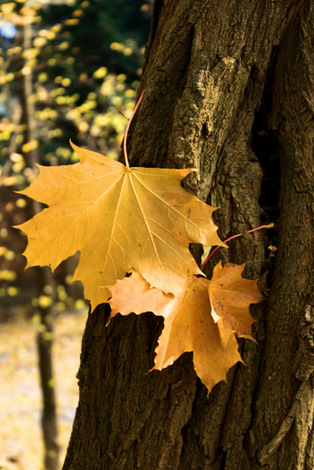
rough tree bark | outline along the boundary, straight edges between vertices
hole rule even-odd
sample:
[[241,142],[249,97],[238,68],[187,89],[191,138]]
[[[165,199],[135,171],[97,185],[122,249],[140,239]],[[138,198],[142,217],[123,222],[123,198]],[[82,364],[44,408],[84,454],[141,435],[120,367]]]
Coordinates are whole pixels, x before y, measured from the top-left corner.
[[[246,365],[238,364],[229,371],[227,383],[218,384],[207,399],[205,389],[194,373],[191,353],[183,355],[174,365],[161,372],[146,372],[152,367],[157,338],[163,326],[162,319],[151,314],[114,318],[106,329],[107,307],[100,306],[89,316],[83,340],[79,377],[80,399],[63,470],[151,470],[231,469],[310,470],[314,465],[313,412],[314,406],[313,383],[314,349],[311,289],[311,250],[313,131],[313,5],[311,1],[280,0],[276,2],[253,0],[156,0],[141,84],[145,94],[131,130],[129,142],[131,162],[135,166],[193,167],[197,170],[184,186],[212,205],[221,207],[215,214],[221,238],[258,226],[260,221],[276,219],[275,231],[266,234],[259,232],[231,242],[229,250],[219,249],[211,264],[219,260],[246,263],[246,277],[262,276],[261,287],[269,293],[267,301],[254,310],[256,344],[245,339],[239,342]],[[268,244],[277,245],[276,259],[269,257]]]

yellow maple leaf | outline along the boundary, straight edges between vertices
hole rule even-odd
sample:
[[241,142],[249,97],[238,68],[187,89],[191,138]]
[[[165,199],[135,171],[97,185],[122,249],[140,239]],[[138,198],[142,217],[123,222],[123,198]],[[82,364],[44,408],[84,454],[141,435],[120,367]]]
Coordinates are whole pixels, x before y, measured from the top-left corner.
[[232,334],[234,331],[238,336],[251,337],[251,325],[255,320],[249,315],[249,305],[253,303],[257,303],[263,300],[263,296],[258,289],[257,284],[257,280],[251,280],[245,279],[241,276],[245,265],[237,265],[229,263],[222,267],[221,261],[214,269],[212,277],[208,285],[208,289],[212,316],[218,327],[223,345],[227,345]]
[[171,294],[167,294],[155,288],[151,288],[149,283],[138,273],[134,271],[131,271],[131,275],[121,280],[118,280],[114,285],[109,287],[112,296],[109,302],[111,309],[111,316],[113,317],[119,313],[124,316],[132,313],[140,314],[148,311],[155,312],[156,315],[164,315],[165,317],[167,311],[170,307],[175,297]]
[[206,278],[199,280],[191,276],[187,281],[185,290],[180,297],[175,299],[170,309],[166,313],[164,328],[159,338],[156,353],[154,369],[161,370],[170,365],[185,352],[193,351],[193,361],[195,372],[207,388],[209,393],[215,384],[226,379],[227,372],[235,363],[242,360],[238,350],[238,344],[234,334],[230,335],[227,345],[222,344],[218,328],[210,314],[210,306],[207,287],[208,282]]
[[[249,313],[249,304],[260,302],[264,298],[257,288],[257,280],[251,281],[240,277],[245,265],[226,264],[223,268],[220,262],[214,269],[212,280],[191,277],[186,281],[185,290],[178,296],[167,295],[156,288],[152,288],[138,272],[132,272],[130,276],[118,281],[114,286],[109,286],[113,296],[109,301],[113,316],[120,312],[123,316],[132,312],[139,314],[147,311],[151,311],[165,318],[164,328],[159,338],[156,353],[154,369],[162,370],[170,365],[185,352],[193,352],[193,362],[196,373],[210,392],[213,386],[220,381],[226,379],[227,371],[237,362],[242,360],[239,353],[235,334],[253,339],[251,335],[251,325],[254,320]],[[216,310],[214,309],[210,299],[213,299]],[[220,299],[219,290],[223,291]],[[220,315],[217,321],[217,311]]]
[[216,233],[217,228],[212,221],[213,208],[202,202],[181,187],[181,181],[192,169],[167,169],[133,168],[94,152],[73,146],[81,162],[71,165],[52,167],[39,166],[40,173],[36,180],[21,193],[50,206],[19,227],[28,235],[28,245],[24,253],[27,259],[27,267],[38,265],[48,265],[54,270],[63,260],[80,250],[80,260],[73,279],[82,281],[86,298],[90,300],[93,307],[108,300],[110,292],[99,287],[112,285],[131,269],[141,272],[150,285],[168,293],[178,294],[183,289],[187,277],[201,272],[189,251],[189,244],[194,242],[209,245],[223,244]]
[[156,353],[154,369],[162,370],[172,364],[185,352],[193,352],[193,360],[195,371],[209,392],[216,383],[226,379],[226,373],[235,363],[241,360],[235,335],[232,333],[226,346],[222,344],[218,328],[210,314],[211,310],[208,293],[208,280],[204,278],[198,279],[191,276],[186,283],[185,290],[177,297],[166,295],[157,289],[152,289],[139,273],[133,272],[131,276],[117,282],[115,286],[111,286],[112,297],[109,301],[112,308],[112,314],[115,315],[118,311],[124,315],[134,312],[138,314],[147,311],[152,311],[157,315],[162,315],[165,320],[163,330],[159,338]]

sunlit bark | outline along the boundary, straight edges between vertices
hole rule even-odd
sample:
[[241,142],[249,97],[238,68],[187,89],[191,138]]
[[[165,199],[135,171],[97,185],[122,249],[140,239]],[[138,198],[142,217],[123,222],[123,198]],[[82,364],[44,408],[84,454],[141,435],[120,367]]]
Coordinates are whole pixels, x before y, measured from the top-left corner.
[[229,250],[221,249],[213,256],[207,275],[218,260],[246,263],[245,275],[250,278],[261,276],[261,288],[269,298],[252,313],[258,321],[253,329],[258,344],[243,339],[239,342],[245,364],[238,364],[229,371],[227,383],[218,384],[207,399],[207,391],[195,375],[190,354],[185,354],[172,366],[161,372],[146,372],[153,367],[154,350],[164,322],[152,315],[115,317],[106,328],[106,308],[100,307],[89,317],[83,340],[79,378],[80,398],[64,470],[156,469],[163,470],[243,470],[310,470],[314,465],[313,434],[313,314],[311,310],[311,248],[310,233],[313,204],[313,168],[313,63],[311,59],[313,38],[313,13],[311,1],[262,1],[156,0],[140,91],[145,88],[145,95],[130,130],[130,163],[137,166],[192,167],[196,169],[194,176],[185,182],[185,187],[212,205],[221,207],[215,214],[221,238],[250,229],[265,221],[275,221],[275,231],[259,232],[231,241]]

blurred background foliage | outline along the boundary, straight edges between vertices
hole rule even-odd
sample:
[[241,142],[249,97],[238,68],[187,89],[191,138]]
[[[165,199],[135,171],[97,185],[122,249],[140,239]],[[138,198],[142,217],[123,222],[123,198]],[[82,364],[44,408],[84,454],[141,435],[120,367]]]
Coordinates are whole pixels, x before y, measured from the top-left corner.
[[[0,314],[7,316],[12,312],[9,307],[19,302],[27,309],[37,305],[44,307],[52,303],[51,287],[47,286],[46,291],[37,296],[32,287],[34,283],[32,268],[24,273],[25,259],[19,254],[24,250],[26,242],[21,232],[11,228],[27,219],[29,200],[12,192],[23,188],[33,180],[37,172],[34,164],[55,165],[74,163],[78,159],[69,144],[70,139],[78,145],[98,151],[114,159],[119,155],[124,130],[129,116],[134,106],[137,85],[141,71],[144,47],[147,39],[151,12],[150,0],[116,0],[112,3],[105,0],[18,0],[0,5],[0,229]],[[57,270],[55,277],[57,284],[56,309],[80,308],[84,305],[81,299],[82,293],[79,287],[69,287],[73,265],[70,261]],[[25,296],[30,302],[30,307],[26,307]]]
[[[22,254],[28,241],[21,231],[13,228],[31,217],[42,208],[39,204],[15,192],[23,189],[33,181],[38,172],[36,165],[63,165],[75,163],[77,158],[70,145],[70,139],[76,144],[104,154],[113,159],[119,158],[125,126],[134,106],[151,16],[152,0],[18,0],[0,3],[0,325],[0,381],[0,397],[3,405],[1,422],[6,423],[0,432],[0,469],[37,469],[58,470],[67,445],[77,399],[77,387],[75,378],[79,357],[80,336],[84,327],[87,309],[81,284],[70,282],[79,254],[61,263],[53,275],[49,269],[35,267],[25,270],[26,261]],[[43,441],[38,442],[39,424],[42,428]],[[34,374],[37,362],[40,380]],[[29,343],[34,330],[36,340]],[[37,402],[41,383],[41,401]],[[44,450],[41,459],[42,443]]]

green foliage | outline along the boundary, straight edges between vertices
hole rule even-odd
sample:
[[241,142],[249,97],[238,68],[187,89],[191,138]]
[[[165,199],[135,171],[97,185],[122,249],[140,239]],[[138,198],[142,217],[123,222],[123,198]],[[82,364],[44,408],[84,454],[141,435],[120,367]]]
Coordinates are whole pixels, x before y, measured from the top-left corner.
[[110,72],[127,74],[128,78],[132,80],[136,79],[142,62],[142,55],[141,50],[146,43],[149,26],[149,4],[143,4],[143,0],[117,0],[111,3],[106,0],[82,1],[77,0],[70,6],[51,5],[44,8],[42,13],[43,19],[50,21],[53,16],[58,22],[67,15],[69,19],[65,21],[64,35],[79,64],[84,64],[84,72],[93,73],[98,67],[100,62],[105,63]]
[[[20,197],[8,196],[7,188],[20,189],[31,182],[35,175],[30,163],[33,155],[43,165],[53,165],[73,163],[76,157],[69,144],[69,139],[78,144],[91,147],[114,159],[118,158],[126,122],[134,106],[137,85],[148,28],[147,5],[143,7],[143,1],[118,0],[114,3],[104,0],[88,1],[68,0],[60,4],[42,2],[17,0],[0,5],[0,24],[9,25],[13,34],[8,36],[0,35],[0,202],[2,215],[0,222],[0,297],[13,297],[19,293],[18,286],[23,280],[23,259],[14,254],[23,251],[23,242],[9,226],[25,221],[25,213],[28,209],[28,201]],[[61,309],[71,308],[71,300],[56,300]],[[58,279],[67,290],[66,273]]]

